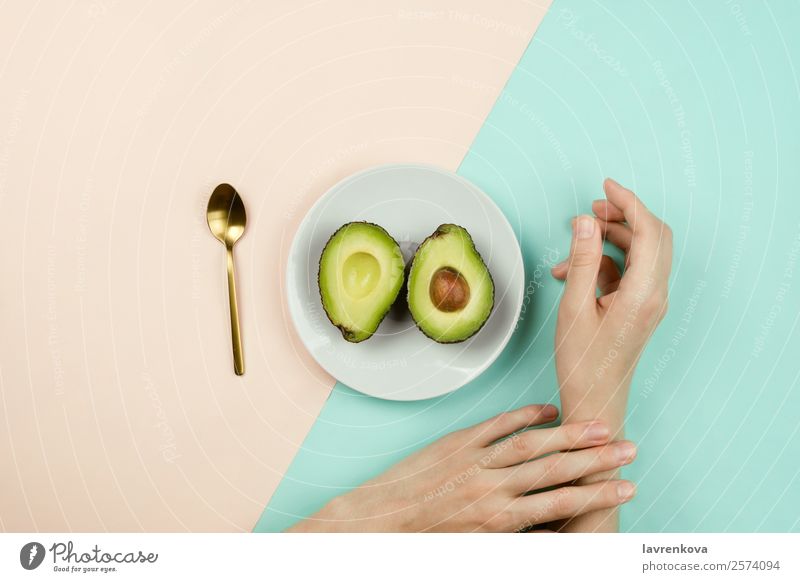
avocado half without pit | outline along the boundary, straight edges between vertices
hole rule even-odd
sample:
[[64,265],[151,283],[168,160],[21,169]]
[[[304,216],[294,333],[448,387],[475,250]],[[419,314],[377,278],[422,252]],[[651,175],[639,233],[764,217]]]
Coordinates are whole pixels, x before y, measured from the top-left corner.
[[443,224],[419,246],[412,261],[408,281],[408,306],[415,323],[424,334],[439,343],[455,343],[464,341],[478,332],[488,319],[494,306],[494,284],[488,269],[477,250],[467,230],[457,225]]
[[374,333],[396,299],[403,283],[405,265],[399,245],[381,226],[365,222],[352,222],[341,227],[329,239],[322,253],[319,264],[318,284],[323,307],[330,321],[339,328],[345,340],[356,343],[369,339]]

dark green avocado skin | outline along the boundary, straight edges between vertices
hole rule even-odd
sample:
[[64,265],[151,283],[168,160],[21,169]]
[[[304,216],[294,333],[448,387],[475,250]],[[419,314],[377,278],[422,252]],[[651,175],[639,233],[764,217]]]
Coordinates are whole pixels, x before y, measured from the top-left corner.
[[[331,324],[338,328],[342,334],[343,338],[350,343],[360,343],[371,338],[374,333],[360,340],[356,339],[356,335],[354,331],[342,325],[334,323],[330,315],[325,307],[325,302],[322,294],[320,282],[320,269],[322,257],[330,241],[342,230],[354,224],[366,224],[377,228],[384,232],[395,244],[399,243],[381,226],[371,222],[365,221],[354,221],[345,224],[340,227],[328,238],[318,261],[318,269],[317,286],[323,310]],[[379,321],[382,322],[392,307],[392,304],[396,301],[396,297],[394,301],[390,302],[389,306],[380,317]],[[405,273],[401,290],[405,287],[407,273]]]
[[[467,236],[473,252],[477,255],[484,264],[486,264],[476,247],[472,238],[467,229],[453,224],[442,224],[429,236],[424,240],[420,244],[406,272],[404,285],[406,289],[406,304],[409,301],[407,285],[410,271],[416,259],[420,249],[428,240],[436,238],[444,234],[448,234],[455,227],[463,229]],[[492,284],[491,308],[489,314],[484,322],[470,335],[462,339],[447,341],[442,341],[426,333],[420,326],[418,321],[414,319],[413,312],[411,315],[417,328],[428,338],[438,343],[445,344],[454,344],[461,343],[469,339],[479,332],[486,324],[489,320],[494,308],[494,281],[490,271],[487,267],[486,271]]]

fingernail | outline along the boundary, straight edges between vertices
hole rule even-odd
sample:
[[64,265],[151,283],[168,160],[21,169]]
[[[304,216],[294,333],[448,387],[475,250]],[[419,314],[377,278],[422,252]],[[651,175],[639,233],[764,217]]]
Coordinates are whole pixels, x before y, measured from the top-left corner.
[[633,498],[636,492],[636,488],[634,484],[630,482],[624,481],[617,485],[617,491],[620,502],[624,503],[628,501]]
[[613,178],[607,177],[606,180],[614,185],[620,186],[620,184],[615,180]]
[[548,418],[555,419],[558,415],[558,411],[556,407],[552,405],[546,405],[542,410],[541,414],[544,418]]
[[594,219],[588,216],[581,216],[577,218],[576,233],[578,239],[585,239],[589,238],[593,235],[595,227],[595,223]]
[[554,267],[550,268],[554,270],[559,269],[567,264],[567,260],[564,260],[560,262],[552,266]]
[[608,428],[605,424],[601,423],[592,423],[587,426],[585,433],[586,437],[591,441],[603,441],[608,438],[609,434]]
[[635,458],[637,450],[635,445],[632,442],[626,441],[615,444],[615,455],[619,464],[625,464],[631,462]]

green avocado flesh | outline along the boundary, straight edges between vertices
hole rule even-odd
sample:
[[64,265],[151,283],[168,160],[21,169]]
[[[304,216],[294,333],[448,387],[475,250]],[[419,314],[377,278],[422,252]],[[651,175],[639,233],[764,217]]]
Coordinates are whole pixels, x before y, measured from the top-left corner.
[[380,226],[364,222],[352,222],[344,225],[331,236],[322,253],[319,264],[318,284],[324,310],[332,323],[338,327],[347,341],[355,343],[363,341],[372,336],[397,297],[404,280],[404,262],[401,251],[396,241]]
[[408,305],[413,318],[420,330],[430,338],[440,343],[456,343],[466,340],[478,332],[488,319],[494,306],[494,285],[490,274],[466,229],[452,224],[443,224],[420,245],[413,259],[408,280]]

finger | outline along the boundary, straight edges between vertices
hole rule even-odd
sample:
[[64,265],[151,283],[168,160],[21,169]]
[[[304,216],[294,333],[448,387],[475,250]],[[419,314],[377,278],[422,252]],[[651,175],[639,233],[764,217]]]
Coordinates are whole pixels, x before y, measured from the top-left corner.
[[503,484],[511,488],[514,493],[519,495],[529,492],[570,482],[585,476],[616,469],[631,463],[636,457],[636,446],[631,441],[620,441],[604,446],[599,446],[581,450],[553,454],[536,460],[503,470],[509,474],[503,479]]
[[609,201],[621,209],[632,232],[632,238],[627,255],[629,266],[620,287],[620,291],[636,293],[648,292],[650,288],[649,281],[665,281],[671,267],[671,246],[672,236],[670,228],[652,214],[636,196],[633,192],[623,187],[613,180],[607,179],[604,183],[604,188]]
[[[627,225],[615,222],[608,222],[603,220],[597,219],[597,223],[601,230],[602,236],[607,240],[622,250],[627,254],[630,250],[633,237],[633,230]],[[569,258],[555,265],[551,269],[552,275],[557,279],[562,280],[566,279],[569,266]]]
[[600,230],[597,226],[597,222],[592,216],[582,215],[574,222],[572,243],[570,254],[564,294],[561,301],[561,308],[569,310],[572,314],[577,314],[590,308],[596,308],[596,288],[599,265],[602,254],[602,244]]
[[634,231],[630,226],[616,222],[609,222],[598,220],[598,224],[601,230],[603,237],[626,253],[630,252],[634,236]]
[[[604,237],[626,253],[626,270],[634,260],[639,263],[638,270],[642,271],[642,265],[653,264],[657,249],[657,226],[661,222],[650,213],[634,193],[626,189],[611,179],[607,179],[604,183],[604,188],[609,199],[613,197],[624,214],[627,224],[616,222],[608,222],[601,225]],[[633,278],[638,277],[635,273]]]
[[607,178],[603,184],[604,191],[609,202],[623,213],[625,221],[631,225],[641,223],[654,226],[658,219],[649,211],[638,197],[631,191],[627,189],[611,178]]
[[610,437],[608,426],[601,421],[580,423],[569,423],[555,428],[531,430],[516,434],[509,438],[491,445],[481,464],[494,468],[508,467],[534,459],[543,455],[557,451],[595,446],[606,443]]
[[551,269],[551,273],[553,277],[559,280],[565,280],[568,272],[569,264],[569,258],[555,265]]
[[526,428],[554,421],[558,416],[558,410],[555,406],[549,404],[545,405],[531,405],[497,415],[466,430],[474,433],[474,437],[482,447]]
[[592,202],[592,209],[597,218],[601,220],[613,222],[625,222],[625,217],[623,211],[607,200],[600,199],[602,200],[596,200]]
[[571,518],[592,511],[616,507],[632,499],[636,491],[635,485],[629,481],[617,480],[612,480],[589,485],[564,487],[545,492],[524,496],[512,502],[510,509],[514,520],[520,524],[529,523],[534,524],[546,523],[557,520]]
[[608,295],[616,291],[619,286],[622,276],[620,271],[616,264],[611,257],[607,255],[603,255],[598,274],[598,287],[602,296]]

